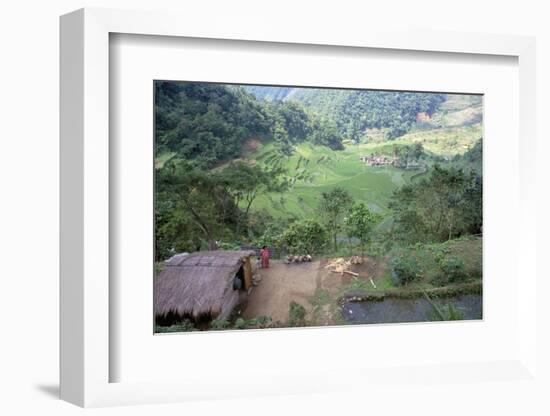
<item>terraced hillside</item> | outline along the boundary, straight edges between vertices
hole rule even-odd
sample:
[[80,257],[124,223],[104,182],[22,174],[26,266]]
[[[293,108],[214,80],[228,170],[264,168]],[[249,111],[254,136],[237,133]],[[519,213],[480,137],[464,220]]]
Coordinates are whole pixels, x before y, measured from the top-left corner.
[[[276,157],[275,147],[271,143],[260,145],[256,150],[243,155],[248,160],[265,165],[278,163],[288,170],[289,176],[293,178],[293,186],[290,191],[283,194],[268,194],[258,197],[253,206],[253,210],[265,210],[275,217],[306,217],[316,210],[319,194],[333,187],[338,186],[350,191],[356,200],[365,202],[374,211],[384,214],[387,210],[387,203],[394,189],[405,184],[420,173],[388,166],[380,167],[370,166],[361,161],[360,157],[372,154],[392,155],[397,147],[420,143],[433,160],[426,160],[424,164],[429,165],[435,160],[444,163],[457,155],[463,154],[473,147],[482,136],[482,110],[480,97],[468,96],[448,95],[440,110],[432,115],[429,120],[417,123],[410,132],[394,140],[381,139],[384,133],[382,129],[370,129],[365,140],[359,143],[346,140],[344,150],[338,151],[304,142],[296,146],[295,151],[290,157]],[[368,137],[377,137],[372,142]]]
[[[279,162],[288,170],[289,177],[293,178],[292,188],[284,194],[267,194],[258,197],[253,206],[254,210],[265,210],[275,217],[293,217],[302,218],[314,212],[317,206],[319,194],[336,186],[346,189],[352,194],[357,201],[364,201],[373,210],[383,214],[387,208],[387,203],[393,190],[409,181],[411,176],[418,172],[408,171],[392,167],[370,167],[358,158],[378,148],[383,149],[383,146],[359,145],[347,146],[341,151],[334,151],[323,146],[315,146],[308,143],[304,143],[297,146],[293,155]],[[262,164],[270,164],[269,156],[272,155],[273,147],[269,143],[248,157]]]

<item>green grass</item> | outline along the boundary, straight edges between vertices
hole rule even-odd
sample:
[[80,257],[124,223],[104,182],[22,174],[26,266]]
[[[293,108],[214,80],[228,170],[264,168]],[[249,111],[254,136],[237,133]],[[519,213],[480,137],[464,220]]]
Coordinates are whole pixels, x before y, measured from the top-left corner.
[[400,251],[392,254],[392,256],[399,255],[403,250],[407,251],[415,257],[421,270],[421,278],[408,284],[408,288],[413,289],[428,289],[439,286],[438,279],[444,273],[440,265],[441,260],[450,256],[457,257],[464,263],[467,276],[466,281],[480,280],[482,277],[482,237],[467,236],[469,237],[447,241],[443,243],[425,244],[426,245],[419,244],[411,248],[405,249],[400,249]]
[[478,95],[448,94],[445,102],[440,105],[438,112],[454,112],[463,110],[472,107],[479,107],[482,103],[482,97]]
[[426,150],[436,155],[442,156],[451,157],[457,154],[462,154],[472,147],[481,138],[483,133],[481,123],[471,125],[456,127],[452,127],[434,130],[419,130],[411,132],[395,140],[393,143],[398,144],[404,144],[421,143]]
[[[370,167],[360,161],[359,157],[370,153],[372,148],[364,145],[355,145],[347,146],[343,151],[334,151],[322,146],[315,146],[309,143],[302,143],[297,146],[294,155],[284,160],[283,165],[291,177],[305,173],[306,179],[297,180],[291,189],[283,195],[279,194],[269,194],[258,196],[253,205],[252,210],[265,210],[276,218],[286,218],[291,217],[302,218],[314,215],[318,205],[318,200],[322,192],[327,191],[337,186],[341,187],[349,191],[357,202],[364,202],[373,210],[381,214],[387,213],[387,204],[393,191],[398,187],[408,183],[414,172],[406,171],[391,167]],[[264,164],[267,156],[273,147],[270,143],[262,147],[257,153],[249,156]],[[392,149],[390,144],[387,149]]]
[[[392,167],[371,167],[360,161],[360,157],[374,153],[390,155],[394,152],[394,147],[420,143],[433,155],[450,157],[463,153],[473,146],[482,134],[481,124],[455,127],[413,131],[393,141],[347,144],[344,150],[335,151],[323,146],[317,146],[307,142],[298,144],[293,155],[281,160],[282,165],[287,171],[289,176],[297,178],[292,188],[283,194],[262,194],[253,202],[252,211],[266,211],[275,218],[304,218],[315,214],[320,194],[337,186],[341,187],[349,191],[356,201],[365,203],[373,210],[383,215],[388,212],[387,205],[394,190],[410,182],[412,177],[418,176],[419,171],[407,171]],[[274,146],[268,142],[247,157],[265,165],[272,163]]]
[[313,296],[309,301],[312,306],[312,312],[309,318],[309,324],[314,326],[321,325],[321,326],[329,324],[334,325],[341,325],[345,323],[339,311],[338,297],[333,296],[326,290],[318,288]]
[[464,263],[468,276],[473,279],[481,278],[482,274],[482,237],[469,237],[465,238],[461,238],[438,244],[425,245],[418,249],[417,251],[423,261],[421,265],[424,270],[424,278],[428,280],[433,280],[441,273],[441,269],[438,263],[438,259],[447,256],[455,256],[461,259]]
[[[376,288],[372,285],[368,279],[361,278],[359,279],[352,279],[349,283],[344,285],[341,289],[340,293],[340,297],[347,293],[355,291],[363,291],[374,294],[379,293],[384,293],[389,290],[396,289],[395,285],[394,285],[390,274],[388,269],[386,274],[385,273],[375,281]],[[387,268],[385,262],[381,259],[379,263],[383,263],[383,267]]]
[[[379,258],[375,261],[382,269],[382,274],[375,280],[376,288],[373,287],[369,280],[361,279],[354,279],[342,287],[340,296],[353,291],[365,291],[372,294],[395,292],[418,292],[422,290],[429,290],[442,287],[438,280],[443,272],[439,260],[448,256],[454,256],[460,258],[465,264],[467,276],[463,284],[471,284],[482,279],[482,237],[468,236],[470,237],[452,240],[442,243],[419,245],[407,248],[402,247],[394,251],[384,258]],[[411,282],[405,286],[396,286],[392,280],[390,262],[393,256],[411,253],[416,259],[421,270],[421,275],[419,279]],[[463,283],[459,282],[455,284],[445,284],[445,286],[452,287]]]

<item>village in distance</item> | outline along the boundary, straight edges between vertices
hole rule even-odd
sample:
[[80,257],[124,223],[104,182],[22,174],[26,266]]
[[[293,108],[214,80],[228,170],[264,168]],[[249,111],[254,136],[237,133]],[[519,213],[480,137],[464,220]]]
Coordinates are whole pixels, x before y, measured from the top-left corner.
[[154,81],[155,223],[154,333],[334,326],[389,323],[475,320],[482,319],[482,239],[483,235],[482,162],[482,95],[230,84],[175,81]]

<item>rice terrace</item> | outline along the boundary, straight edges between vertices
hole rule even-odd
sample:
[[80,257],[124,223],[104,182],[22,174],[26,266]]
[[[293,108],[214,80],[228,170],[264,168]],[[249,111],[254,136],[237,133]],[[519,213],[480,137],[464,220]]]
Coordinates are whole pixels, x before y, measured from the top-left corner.
[[246,85],[155,80],[155,252],[154,307],[155,333],[279,328],[317,326],[482,319],[482,170],[483,100],[482,95]]

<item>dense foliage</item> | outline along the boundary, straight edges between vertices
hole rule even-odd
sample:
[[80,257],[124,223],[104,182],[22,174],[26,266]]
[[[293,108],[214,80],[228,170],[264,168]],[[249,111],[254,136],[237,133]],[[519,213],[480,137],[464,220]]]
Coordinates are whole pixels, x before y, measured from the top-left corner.
[[334,187],[329,191],[320,193],[319,208],[321,214],[332,237],[333,243],[334,251],[338,251],[338,235],[343,226],[345,215],[348,212],[354,201],[352,195],[345,189],[338,187]]
[[380,216],[371,211],[364,203],[359,203],[352,206],[345,220],[345,224],[348,236],[349,238],[358,238],[361,251],[361,255],[364,256],[365,249],[367,245],[371,240],[372,234],[376,225],[380,220]]
[[445,256],[440,263],[441,268],[444,276],[447,282],[454,283],[459,282],[467,278],[467,274],[464,262],[460,257],[456,256]]
[[187,161],[173,160],[157,170],[155,210],[156,218],[156,258],[161,259],[175,252],[199,250],[203,245],[212,250],[218,248],[220,240],[240,239],[243,233],[252,229],[249,212],[251,205],[259,193],[270,191],[281,191],[285,189],[285,182],[279,178],[282,172],[275,170],[267,170],[258,166],[236,161],[228,164],[224,167],[214,171],[206,171],[197,168]]
[[[391,139],[405,134],[414,125],[418,111],[432,113],[443,100],[445,95],[433,94],[372,91],[263,87],[244,87],[205,83],[156,81],[155,86],[155,154],[173,154],[182,159],[190,161],[196,166],[209,168],[222,161],[239,157],[246,141],[253,138],[264,140],[275,140],[281,153],[292,154],[292,145],[305,140],[337,150],[343,149],[342,140],[347,139],[359,141],[367,128],[388,128],[387,137]],[[270,98],[264,100],[255,97]]]
[[246,87],[252,93],[261,99],[272,100],[297,101],[320,114],[331,119],[336,123],[339,133],[353,140],[358,140],[366,128],[388,128],[387,138],[391,139],[402,135],[409,131],[415,123],[417,114],[423,111],[430,116],[445,99],[445,94],[396,92],[367,90],[340,90],[317,88],[292,88],[258,87]]
[[212,167],[217,161],[233,158],[239,155],[244,141],[257,135],[268,134],[270,125],[261,104],[250,95],[239,89],[231,89],[222,85],[187,82],[172,82],[156,81],[155,86],[155,152],[157,156],[163,152],[174,152],[181,158],[192,162],[197,167]]
[[181,159],[190,161],[193,166],[207,168],[215,166],[218,162],[239,157],[247,140],[256,138],[264,141],[273,140],[282,153],[291,154],[293,144],[306,140],[335,149],[342,149],[341,138],[334,122],[327,118],[306,112],[303,105],[296,102],[274,102],[260,101],[240,87],[203,83],[157,81],[155,85],[155,155],[172,154]]
[[411,282],[421,277],[422,270],[421,270],[417,260],[414,256],[408,253],[403,253],[393,258],[390,265],[392,273],[392,278],[395,284],[401,286],[406,285]]
[[482,178],[473,171],[467,173],[462,169],[453,167],[446,169],[436,164],[427,178],[402,187],[394,193],[389,206],[392,211],[395,222],[394,232],[396,238],[409,243],[435,241],[443,241],[466,234],[474,234],[481,233],[482,225]]
[[313,219],[309,219],[302,222],[294,223],[289,226],[281,235],[280,240],[291,253],[300,254],[308,254],[312,255],[321,252],[325,247],[328,241],[328,235],[325,227]]
[[291,327],[301,327],[306,325],[306,311],[304,307],[295,301],[291,301],[289,305],[289,312],[288,325]]

